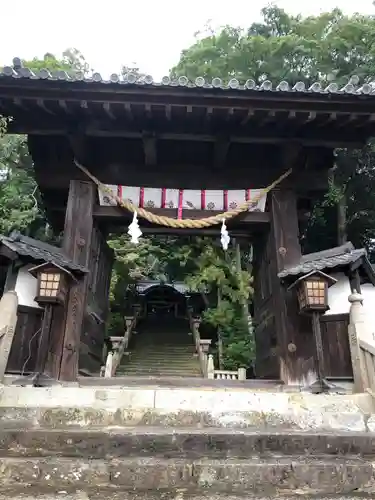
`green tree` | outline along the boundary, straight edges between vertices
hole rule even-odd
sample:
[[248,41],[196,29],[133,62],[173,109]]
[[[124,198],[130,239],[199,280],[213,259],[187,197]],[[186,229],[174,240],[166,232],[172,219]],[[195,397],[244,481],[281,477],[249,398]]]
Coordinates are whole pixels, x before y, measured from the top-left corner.
[[[184,75],[191,79],[201,75],[208,78],[221,77],[225,82],[234,76],[243,82],[250,78],[259,83],[266,78],[278,83],[284,79],[293,84],[300,80],[310,86],[315,80],[327,84],[334,80],[342,87],[350,81],[372,82],[375,74],[375,16],[356,15],[346,16],[338,9],[316,16],[305,17],[288,15],[281,7],[269,6],[262,10],[263,20],[259,23],[254,23],[246,30],[226,26],[218,32],[209,32],[207,36],[201,37],[190,47],[182,52],[179,62],[172,70],[173,76]],[[375,157],[373,148],[369,147],[361,151],[338,151],[331,190],[323,200],[316,204],[309,226],[305,228],[304,241],[305,251],[313,251],[351,239],[355,245],[369,245],[375,234],[375,197],[371,194],[375,192],[374,165]],[[371,193],[366,197],[362,193]]]
[[[2,119],[0,123],[0,233],[7,234],[12,230],[19,230],[33,236],[44,238],[47,234],[44,230],[46,222],[40,200],[39,190],[35,181],[32,160],[28,150],[25,136],[19,135],[6,135],[6,120]],[[88,73],[89,67],[81,53],[75,49],[66,49],[61,59],[47,52],[42,59],[35,58],[29,61],[23,60],[23,65],[34,71],[45,69],[52,71],[61,70],[69,71],[78,70]]]

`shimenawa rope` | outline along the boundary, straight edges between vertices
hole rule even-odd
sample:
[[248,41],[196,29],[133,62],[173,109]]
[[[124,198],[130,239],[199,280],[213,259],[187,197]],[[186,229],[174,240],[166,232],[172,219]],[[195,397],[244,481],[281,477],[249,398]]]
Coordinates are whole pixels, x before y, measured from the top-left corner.
[[292,173],[292,169],[288,170],[279,177],[271,184],[267,187],[263,189],[252,199],[245,202],[235,209],[201,219],[176,219],[169,217],[157,215],[141,207],[136,206],[128,200],[121,199],[116,195],[106,186],[99,181],[89,170],[74,159],[75,165],[88,177],[96,184],[99,190],[107,195],[121,207],[131,212],[136,212],[138,216],[142,217],[150,222],[163,226],[175,228],[193,228],[198,229],[212,226],[231,219],[248,210],[251,205],[256,203],[264,196],[273,189]]

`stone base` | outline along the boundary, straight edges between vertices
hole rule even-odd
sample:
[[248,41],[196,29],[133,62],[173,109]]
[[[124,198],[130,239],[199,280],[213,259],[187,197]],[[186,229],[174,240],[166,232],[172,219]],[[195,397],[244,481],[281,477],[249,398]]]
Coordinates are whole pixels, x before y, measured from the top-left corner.
[[347,395],[323,394],[254,392],[249,390],[215,389],[188,389],[100,387],[57,387],[42,388],[3,386],[0,391],[0,427],[70,427],[91,428],[95,426],[131,426],[210,427],[268,429],[315,430],[341,430],[363,432],[367,430],[367,421],[373,410],[373,398],[368,394]]
[[[104,489],[100,491],[90,490],[77,490],[69,491],[63,490],[59,492],[54,491],[41,493],[37,492],[33,493],[33,488],[28,488],[27,493],[24,491],[8,490],[4,493],[0,493],[0,500],[100,500],[223,500],[223,495],[219,494],[204,492],[189,493],[177,490],[165,492],[130,492],[118,491],[111,489]],[[371,494],[361,494],[353,496],[352,495],[316,496],[287,495],[278,495],[278,500],[361,500],[373,500],[374,496]],[[229,495],[225,494],[225,500],[274,500],[275,497],[266,496],[262,495],[260,496],[249,494],[239,496],[231,494]]]
[[44,486],[59,492],[73,487],[82,491],[89,489],[111,489],[132,492],[167,492],[179,490],[187,492],[234,494],[246,494],[272,496],[283,494],[318,495],[349,494],[353,492],[375,492],[375,482],[372,463],[356,458],[336,458],[296,457],[294,461],[285,457],[262,459],[258,457],[246,459],[192,459],[126,458],[107,460],[91,460],[60,458],[33,459],[14,458],[0,459],[0,485],[2,493],[6,488],[25,486],[39,487],[43,491]]

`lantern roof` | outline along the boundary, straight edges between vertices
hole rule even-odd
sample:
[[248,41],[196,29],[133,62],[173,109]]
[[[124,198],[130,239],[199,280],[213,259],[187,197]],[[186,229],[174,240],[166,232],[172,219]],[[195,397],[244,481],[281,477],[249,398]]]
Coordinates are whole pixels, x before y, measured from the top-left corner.
[[29,269],[28,271],[32,276],[37,277],[38,273],[44,270],[47,270],[53,268],[67,275],[72,279],[76,282],[76,280],[73,274],[66,268],[53,261],[49,261],[51,262],[45,262]]
[[313,271],[301,276],[295,281],[290,286],[288,289],[292,289],[293,288],[299,283],[308,279],[309,278],[314,276],[322,278],[328,283],[328,287],[332,286],[334,284],[338,281],[337,279],[321,271],[317,270],[313,270]]
[[82,274],[87,272],[86,268],[75,263],[67,256],[66,256],[61,248],[23,235],[16,231],[7,236],[0,235],[0,251],[2,246],[6,251],[2,253],[10,259],[19,258],[29,263],[48,263],[60,267],[69,272],[78,273]]
[[302,256],[299,262],[285,269],[278,274],[279,278],[286,280],[295,278],[316,271],[328,272],[335,270],[355,268],[360,269],[363,275],[365,275],[367,280],[375,286],[375,271],[372,267],[368,258],[366,249],[355,249],[352,243],[349,242],[343,245],[318,252],[307,254]]

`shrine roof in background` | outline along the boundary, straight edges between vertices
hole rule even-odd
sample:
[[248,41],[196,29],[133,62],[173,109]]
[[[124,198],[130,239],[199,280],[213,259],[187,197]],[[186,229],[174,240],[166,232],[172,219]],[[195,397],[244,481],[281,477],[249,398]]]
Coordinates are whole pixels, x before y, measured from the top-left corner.
[[193,136],[201,135],[200,141],[209,141],[219,134],[230,134],[231,143],[263,142],[274,143],[292,139],[315,145],[324,143],[336,147],[365,142],[375,131],[375,88],[368,83],[360,84],[356,81],[341,88],[333,82],[324,87],[317,81],[307,88],[302,81],[292,85],[285,81],[273,83],[267,80],[258,86],[252,79],[243,82],[233,77],[227,84],[218,77],[208,81],[199,76],[193,83],[183,76],[175,80],[165,76],[159,84],[148,76],[140,78],[133,74],[122,76],[115,74],[105,81],[98,72],[87,77],[81,73],[51,72],[44,70],[34,73],[29,69],[23,67],[17,57],[12,66],[4,67],[0,74],[0,113],[14,118],[10,131],[38,134],[61,135],[76,128],[86,135],[135,138],[142,138],[145,129],[151,133],[157,133],[159,139],[174,139],[191,140]]

